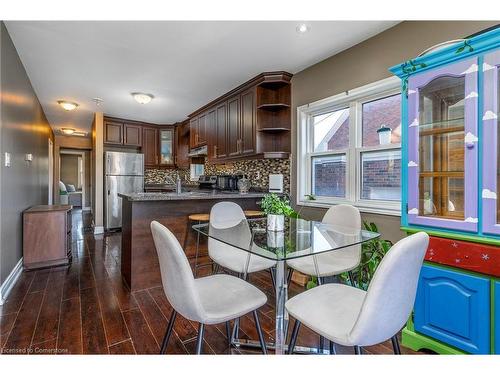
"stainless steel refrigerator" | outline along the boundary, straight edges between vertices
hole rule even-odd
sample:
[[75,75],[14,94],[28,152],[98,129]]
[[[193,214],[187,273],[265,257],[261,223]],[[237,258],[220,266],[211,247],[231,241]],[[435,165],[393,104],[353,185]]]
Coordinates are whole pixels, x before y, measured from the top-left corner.
[[113,152],[105,152],[105,197],[106,217],[105,226],[107,230],[121,228],[122,222],[121,218],[122,206],[122,198],[118,197],[118,193],[131,193],[144,191],[144,155],[135,153]]

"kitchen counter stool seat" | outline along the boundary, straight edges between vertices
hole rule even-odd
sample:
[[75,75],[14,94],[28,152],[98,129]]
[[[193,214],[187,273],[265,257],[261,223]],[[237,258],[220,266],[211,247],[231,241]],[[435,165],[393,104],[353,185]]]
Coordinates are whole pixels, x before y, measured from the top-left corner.
[[247,218],[253,218],[264,217],[265,215],[266,214],[262,211],[256,210],[244,210],[244,213]]
[[[187,241],[189,232],[191,228],[191,223],[194,222],[198,224],[200,224],[204,222],[208,222],[210,219],[210,215],[205,213],[197,213],[195,214],[190,214],[188,217],[188,227],[186,231],[186,235],[184,239],[184,243],[183,248],[186,249],[187,247]],[[197,270],[199,267],[198,263],[199,251],[200,234],[198,231],[197,233],[196,250],[195,257],[194,274],[196,278],[197,272]]]
[[230,275],[214,275],[195,279],[185,253],[174,235],[169,229],[154,220],[151,224],[151,229],[159,260],[163,288],[168,301],[172,305],[173,310],[161,348],[161,353],[165,353],[172,332],[177,313],[190,320],[198,322],[199,326],[196,347],[196,353],[201,354],[205,324],[217,324],[230,321],[253,311],[255,323],[263,353],[267,353],[266,347],[259,321],[257,310],[267,302],[267,296],[256,287],[241,279]]

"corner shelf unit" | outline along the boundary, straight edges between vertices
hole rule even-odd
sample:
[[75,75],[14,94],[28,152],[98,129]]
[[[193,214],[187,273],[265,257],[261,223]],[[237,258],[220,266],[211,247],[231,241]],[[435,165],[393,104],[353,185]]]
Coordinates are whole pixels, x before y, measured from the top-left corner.
[[257,143],[261,146],[260,149],[265,150],[265,154],[278,156],[274,150],[280,150],[279,157],[288,157],[290,151],[291,139],[291,86],[289,77],[271,77],[271,80],[266,80],[258,84],[256,88],[256,97]]

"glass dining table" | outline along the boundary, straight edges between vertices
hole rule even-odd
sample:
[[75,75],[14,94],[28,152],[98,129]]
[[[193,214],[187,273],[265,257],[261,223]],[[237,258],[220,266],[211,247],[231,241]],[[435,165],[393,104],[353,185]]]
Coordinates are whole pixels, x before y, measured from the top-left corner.
[[[256,256],[275,261],[274,281],[276,302],[275,307],[275,338],[274,343],[267,343],[269,349],[274,349],[275,354],[286,354],[286,338],[288,327],[288,314],[285,308],[285,304],[288,298],[287,260],[312,256],[317,275],[321,264],[321,255],[330,252],[361,244],[379,237],[379,233],[372,232],[360,229],[295,218],[285,218],[285,226],[283,231],[267,231],[267,219],[263,219],[227,220],[218,220],[216,224],[208,223],[193,225],[193,229],[203,235],[231,246],[235,249],[246,252],[246,271],[252,257]],[[231,343],[236,346],[261,346],[257,341],[238,339],[237,334],[237,322],[233,329],[233,335]],[[247,278],[249,272],[245,272],[242,277]]]

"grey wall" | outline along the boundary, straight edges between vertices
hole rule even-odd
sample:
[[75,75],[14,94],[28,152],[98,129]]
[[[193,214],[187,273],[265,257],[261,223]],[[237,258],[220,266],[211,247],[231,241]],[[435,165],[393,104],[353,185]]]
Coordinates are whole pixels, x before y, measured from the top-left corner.
[[[499,23],[500,22],[454,21],[413,21],[401,23],[353,47],[308,68],[294,75],[292,82],[292,122],[293,134],[292,143],[296,145],[297,128],[296,117],[297,107],[324,98],[389,77],[388,68],[416,56],[425,49],[440,42],[464,37]],[[384,237],[393,241],[400,239],[404,234],[399,230],[400,222],[400,217],[366,214],[362,218],[376,223]],[[305,217],[321,218],[325,211],[321,209],[305,208],[301,212]],[[294,152],[292,163],[292,196],[295,197],[296,179],[296,152]]]
[[60,159],[61,166],[60,169],[60,178],[63,183],[68,184],[74,185],[76,189],[81,188],[78,185],[78,165],[79,155],[61,154]]
[[[0,21],[0,83],[1,101],[0,136],[1,158],[2,162],[0,168],[0,216],[1,220],[0,233],[0,284],[4,281],[22,256],[22,211],[31,206],[41,204],[47,204],[48,198],[48,140],[51,135],[51,130],[21,62],[4,24]],[[4,166],[4,152],[11,153],[11,168]],[[33,162],[29,163],[24,160],[27,153],[33,154]]]

